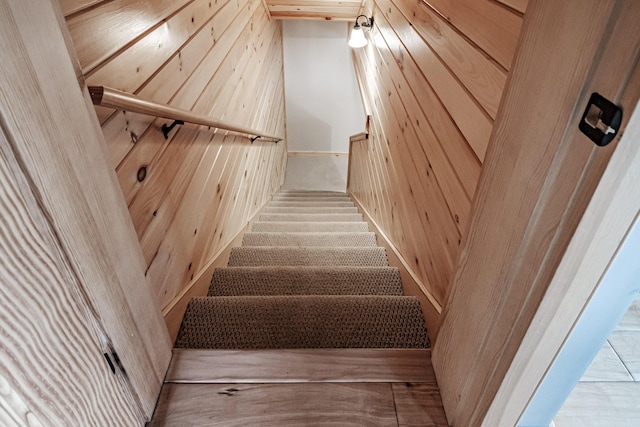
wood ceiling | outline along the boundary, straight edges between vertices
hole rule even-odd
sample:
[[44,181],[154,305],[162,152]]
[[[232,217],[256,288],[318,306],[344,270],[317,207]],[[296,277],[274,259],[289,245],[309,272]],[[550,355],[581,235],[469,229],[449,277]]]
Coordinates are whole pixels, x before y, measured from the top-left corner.
[[360,9],[361,4],[361,0],[265,0],[272,18],[277,19],[312,19],[331,20],[354,21]]

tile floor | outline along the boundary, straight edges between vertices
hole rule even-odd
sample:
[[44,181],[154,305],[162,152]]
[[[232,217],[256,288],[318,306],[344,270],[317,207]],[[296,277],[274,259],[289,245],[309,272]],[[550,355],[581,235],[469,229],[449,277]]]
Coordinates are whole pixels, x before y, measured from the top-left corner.
[[576,387],[554,419],[555,427],[589,427],[604,426],[609,427],[640,426],[640,297],[632,305],[585,373]]

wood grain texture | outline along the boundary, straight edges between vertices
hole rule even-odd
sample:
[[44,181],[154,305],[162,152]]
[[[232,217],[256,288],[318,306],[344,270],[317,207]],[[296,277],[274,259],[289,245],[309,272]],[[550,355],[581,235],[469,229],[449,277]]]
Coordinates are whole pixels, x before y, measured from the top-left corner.
[[482,50],[501,65],[506,70],[510,69],[518,38],[522,21],[521,15],[493,0],[419,0],[424,2],[441,15]]
[[[463,28],[429,2],[413,0],[370,0],[364,3],[364,10],[372,10],[374,27],[368,36],[375,42],[353,52],[357,75],[364,101],[372,116],[369,140],[352,143],[349,189],[396,249],[418,284],[434,300],[430,303],[443,307],[449,290],[459,246],[468,227],[471,208],[482,165],[506,80],[508,66],[500,65],[478,41],[485,37],[490,38],[499,33],[502,40],[499,50],[513,54],[522,18],[520,12],[493,2],[487,7],[500,9],[498,15],[513,23],[512,31],[502,26],[492,28],[489,20],[476,19],[473,28]],[[468,12],[472,15],[479,13],[473,5]]]
[[[417,235],[422,234],[431,236],[430,240],[407,239],[396,246],[409,255],[407,260],[409,265],[428,278],[429,282],[436,286],[426,287],[441,300],[444,294],[444,284],[448,282],[459,238],[459,233],[449,211],[445,200],[437,185],[434,174],[423,174],[418,159],[421,158],[416,146],[408,143],[402,139],[402,133],[395,134],[393,140],[381,130],[399,126],[398,120],[383,99],[384,87],[380,90],[374,87],[376,99],[373,103],[377,114],[373,116],[370,139],[365,147],[374,147],[382,153],[382,162],[390,167],[391,185],[397,187],[395,191],[402,205],[390,212],[387,221],[394,230],[386,235],[396,235],[401,242],[400,236]],[[363,200],[356,191],[351,190],[362,203]],[[380,74],[376,73],[372,78],[380,78]],[[394,222],[394,217],[403,219]],[[351,181],[352,188],[357,182]],[[375,207],[366,209],[371,212]],[[364,189],[367,183],[361,184]]]
[[524,14],[529,0],[496,0],[503,4],[515,10],[516,11]]
[[435,385],[435,377],[431,367],[430,350],[382,349],[335,349],[263,350],[249,351],[174,349],[172,361],[164,382],[172,383],[259,383],[332,382],[420,382]]
[[[192,126],[179,127],[165,140],[158,128],[169,121],[133,113],[97,108],[109,150],[144,256],[146,276],[151,283],[158,302],[167,314],[195,278],[203,275],[216,255],[233,239],[283,182],[286,159],[286,144],[258,140],[253,144],[246,138]],[[88,59],[82,63],[89,83],[101,85],[106,81],[139,96],[204,115],[234,122],[247,127],[258,127],[268,133],[284,135],[284,111],[281,22],[270,20],[262,2],[257,0],[223,1],[194,0],[189,2],[176,2],[170,7],[162,2],[149,6],[134,2],[111,2],[73,14],[67,21],[77,48],[81,53],[86,41],[81,38],[89,22],[96,22],[97,28],[102,28],[114,19],[119,19],[110,32],[130,23],[119,18],[127,12],[159,22],[134,34],[128,29],[121,31],[129,36],[100,42],[95,48],[106,52],[94,68]]]
[[278,19],[306,19],[354,21],[358,14],[361,2],[352,0],[266,0],[271,17]]
[[226,426],[303,425],[326,426],[336,425],[345,426],[397,426],[393,397],[390,384],[318,383],[311,384],[165,384],[158,406],[150,427],[161,426],[165,427],[191,425]]
[[[568,2],[536,1],[528,5],[523,36],[513,69],[502,112],[498,117],[477,195],[468,239],[459,259],[452,292],[444,309],[441,331],[434,349],[434,365],[449,420],[456,425],[514,424],[553,358],[533,363],[528,369],[516,368],[513,386],[521,375],[529,380],[496,398],[497,393],[563,257],[615,147],[598,148],[579,132],[576,125],[592,92],[600,92],[629,111],[637,102],[640,86],[630,78],[636,70],[640,39],[628,36],[640,10],[636,3],[620,1],[601,3]],[[553,354],[565,339],[559,334],[553,347],[541,346]],[[533,115],[548,124],[544,133],[530,119]],[[522,348],[524,360],[535,354],[538,346]],[[538,338],[547,328],[543,323],[530,332]],[[485,418],[491,404],[497,405],[490,418]],[[470,364],[467,354],[479,355]],[[569,328],[572,321],[561,323]],[[548,110],[549,102],[557,107]],[[609,66],[618,63],[615,71]]]
[[92,70],[108,58],[138,38],[143,36],[150,32],[165,19],[193,0],[160,0],[152,2],[141,2],[133,0],[114,0],[112,1],[105,1],[94,7],[68,17],[67,22],[78,54],[78,58],[82,67],[85,72]]
[[0,131],[0,213],[3,219],[0,223],[0,298],[3,302],[0,312],[0,418],[2,425],[36,426],[41,425],[142,425],[135,403],[131,401],[124,383],[111,373],[103,358],[104,349],[98,338],[101,329],[91,307],[82,296],[81,286],[58,241],[45,212],[40,207],[28,176],[23,171],[3,127]]
[[106,162],[103,139],[93,113],[88,107],[88,94],[79,83],[81,76],[76,76],[75,55],[69,51],[61,14],[55,2],[40,4],[5,2],[2,6],[2,50],[12,61],[4,61],[0,71],[2,80],[8,82],[0,97],[0,112],[6,134],[37,197],[37,203],[45,213],[58,240],[61,253],[67,259],[103,328],[125,366],[134,392],[141,403],[143,412],[150,416],[170,357],[170,342],[157,304],[150,297],[149,285],[144,276],[144,262],[115,175]]
[[408,382],[403,384],[392,384],[392,388],[397,415],[398,427],[445,427],[449,426],[444,410],[437,385],[433,384],[420,384],[412,382]]
[[[628,124],[587,209],[557,270],[542,302],[523,340],[521,347],[504,379],[488,415],[489,419],[513,419],[518,417],[559,352],[574,324],[584,311],[584,306],[589,302],[594,291],[610,265],[612,259],[618,252],[619,245],[627,235],[640,210],[640,194],[636,183],[640,167],[640,151],[636,142],[640,135],[640,116],[637,102],[640,97],[640,67],[636,64],[629,79],[628,84],[622,95],[621,104],[632,105],[636,102],[635,110]],[[624,15],[616,27],[623,35],[628,29],[627,25],[635,25],[639,11],[635,9]],[[612,52],[631,54],[631,50],[623,45],[616,48],[612,46]],[[620,43],[613,36],[609,44],[614,45]],[[607,81],[608,74],[604,73],[598,77]],[[612,60],[608,59],[599,66],[604,67]]]
[[60,7],[64,15],[67,16],[73,13],[75,13],[81,10],[93,6],[105,0],[59,0]]
[[[416,1],[406,0],[394,0],[395,5],[402,9],[404,16],[411,21],[412,26],[423,39],[426,45],[460,81],[473,97],[491,117],[495,118],[506,79],[506,73],[471,42],[449,25],[447,21],[430,8],[421,2],[416,6]],[[379,4],[384,7],[381,1]]]

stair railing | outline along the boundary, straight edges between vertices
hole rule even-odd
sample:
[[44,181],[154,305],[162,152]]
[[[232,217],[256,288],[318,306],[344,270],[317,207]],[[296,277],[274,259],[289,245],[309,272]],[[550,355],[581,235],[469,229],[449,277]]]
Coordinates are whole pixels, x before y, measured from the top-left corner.
[[174,121],[171,125],[163,124],[162,129],[165,138],[168,138],[168,134],[176,125],[181,124],[188,123],[221,129],[243,135],[247,136],[251,139],[252,143],[258,139],[270,140],[276,143],[283,140],[282,137],[270,135],[261,132],[250,128],[218,120],[211,117],[163,104],[142,99],[134,95],[111,88],[100,86],[89,86],[89,91],[94,105],[124,110],[136,113],[154,116],[162,118],[169,119]]

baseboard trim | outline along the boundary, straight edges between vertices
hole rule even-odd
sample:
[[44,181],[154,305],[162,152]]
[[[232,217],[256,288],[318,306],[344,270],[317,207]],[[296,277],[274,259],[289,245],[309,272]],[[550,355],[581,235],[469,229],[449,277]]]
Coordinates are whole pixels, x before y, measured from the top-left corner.
[[367,210],[355,195],[348,191],[348,193],[362,213],[366,221],[373,225],[373,230],[379,238],[378,244],[386,248],[390,266],[399,268],[405,294],[418,297],[420,300],[427,328],[431,341],[432,349],[437,337],[440,325],[442,307],[425,285],[412,270],[409,265],[399,251],[372,217]]

